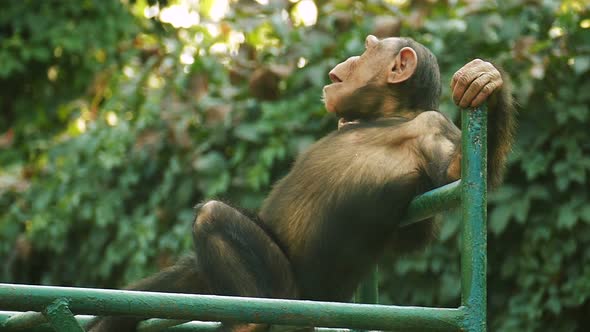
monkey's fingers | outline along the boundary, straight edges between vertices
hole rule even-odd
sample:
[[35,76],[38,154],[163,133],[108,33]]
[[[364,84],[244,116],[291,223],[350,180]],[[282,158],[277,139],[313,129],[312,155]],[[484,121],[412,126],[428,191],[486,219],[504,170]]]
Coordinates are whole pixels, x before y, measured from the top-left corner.
[[453,101],[458,105],[459,105],[466,91],[473,81],[483,74],[487,72],[485,64],[486,64],[483,60],[479,59],[475,59],[464,66],[455,73],[452,79],[451,85]]
[[470,106],[472,107],[476,107],[482,104],[497,88],[497,83],[493,82],[490,82],[482,88],[476,98],[471,102]]
[[[457,82],[454,86],[452,90],[452,96],[454,103],[462,107],[465,107],[470,104],[463,102],[466,96],[471,98],[469,100],[473,99],[477,94],[483,85],[487,84],[489,82],[482,81],[478,81],[480,77],[484,76],[485,72],[473,70],[471,70],[464,75],[457,78]],[[478,91],[468,91],[474,89]]]
[[491,75],[487,73],[480,73],[480,76],[473,80],[462,96],[458,104],[460,107],[465,108],[471,105],[473,100],[477,97],[480,92],[487,84],[491,82]]

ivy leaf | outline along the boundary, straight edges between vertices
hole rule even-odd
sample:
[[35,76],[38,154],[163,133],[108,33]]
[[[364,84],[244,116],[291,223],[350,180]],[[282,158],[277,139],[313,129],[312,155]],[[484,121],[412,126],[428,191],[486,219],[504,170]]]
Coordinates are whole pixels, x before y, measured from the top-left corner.
[[530,204],[530,200],[525,197],[521,199],[517,201],[515,201],[512,205],[514,210],[513,216],[514,214],[515,219],[519,224],[523,224],[526,222],[529,212]]
[[590,69],[590,56],[576,56],[578,57],[574,57],[574,63],[573,67],[574,71],[577,75],[580,75],[584,73]]
[[559,210],[558,216],[557,225],[560,228],[570,229],[573,227],[577,220],[577,216],[574,211],[569,205],[564,205],[566,206],[562,206]]
[[200,157],[193,162],[193,167],[197,170],[206,174],[215,174],[221,170],[226,169],[226,165],[227,163],[224,157],[221,153],[216,151],[212,151]]
[[248,123],[244,123],[237,126],[234,130],[234,135],[237,137],[246,141],[253,142],[258,142],[260,141],[260,137],[258,127],[257,125]]
[[512,215],[513,206],[510,204],[506,204],[495,207],[492,211],[489,218],[490,224],[489,226],[492,232],[496,235],[498,235],[502,233],[506,227]]

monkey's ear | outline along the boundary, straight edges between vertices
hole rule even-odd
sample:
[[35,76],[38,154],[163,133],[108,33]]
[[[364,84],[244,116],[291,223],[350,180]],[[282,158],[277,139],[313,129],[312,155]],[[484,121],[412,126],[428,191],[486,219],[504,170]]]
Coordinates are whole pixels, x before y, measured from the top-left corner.
[[393,63],[391,63],[390,70],[387,76],[387,83],[400,83],[410,78],[414,73],[417,67],[417,54],[411,47],[405,47],[400,50],[398,54],[394,59]]

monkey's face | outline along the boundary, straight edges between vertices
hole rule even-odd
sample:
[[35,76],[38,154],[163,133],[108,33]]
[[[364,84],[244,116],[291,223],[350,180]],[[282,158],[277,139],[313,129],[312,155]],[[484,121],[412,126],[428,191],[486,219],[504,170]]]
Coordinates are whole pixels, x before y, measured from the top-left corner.
[[353,56],[335,66],[328,74],[332,83],[324,87],[323,92],[325,105],[328,111],[337,113],[337,106],[340,100],[351,94],[359,88],[365,85],[372,80],[378,78],[379,74],[384,68],[384,63],[387,57],[385,53],[377,51],[382,48],[383,41],[379,41],[375,36],[369,35],[365,41],[365,52],[359,56]]
[[[349,121],[364,117],[368,118],[379,117],[378,114],[365,114],[368,116],[361,116],[359,107],[351,109],[350,105],[351,98],[357,95],[362,88],[366,90],[368,86],[385,87],[389,84],[399,83],[411,76],[413,72],[405,72],[405,76],[400,75],[400,69],[407,70],[408,56],[402,57],[402,50],[397,54],[399,38],[387,38],[379,41],[375,36],[369,35],[365,41],[365,52],[359,56],[354,56],[337,65],[328,73],[332,83],[324,87],[323,92],[324,103],[328,112],[336,113],[339,117]],[[411,54],[415,65],[415,53],[412,49]],[[381,110],[371,110],[371,112],[377,113]],[[355,104],[362,102],[357,100]],[[404,51],[404,55],[409,54]]]

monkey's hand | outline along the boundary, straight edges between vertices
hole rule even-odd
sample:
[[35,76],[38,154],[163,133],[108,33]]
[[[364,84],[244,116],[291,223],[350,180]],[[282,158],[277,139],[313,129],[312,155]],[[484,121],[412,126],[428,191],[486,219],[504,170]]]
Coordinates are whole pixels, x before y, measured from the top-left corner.
[[496,91],[500,90],[504,83],[500,71],[494,67],[491,63],[479,59],[475,59],[470,62],[457,71],[454,75],[451,82],[452,97],[455,103],[462,108],[471,107],[476,107],[480,105],[485,101]]

